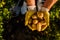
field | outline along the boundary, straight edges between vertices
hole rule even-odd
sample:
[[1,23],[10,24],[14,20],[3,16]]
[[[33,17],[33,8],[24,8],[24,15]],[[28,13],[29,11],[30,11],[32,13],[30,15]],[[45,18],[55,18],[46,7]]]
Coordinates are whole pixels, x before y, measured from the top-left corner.
[[[0,3],[0,40],[60,40],[60,0],[57,0],[59,1],[55,4],[54,5],[49,12],[50,12],[50,24],[45,31],[39,32],[36,31],[32,32],[29,28],[24,26],[24,15],[20,14],[17,16],[16,16],[15,12],[11,12],[10,9],[10,8],[14,7],[17,3],[17,1],[15,0],[2,0]],[[19,7],[21,6],[23,5],[19,5]]]

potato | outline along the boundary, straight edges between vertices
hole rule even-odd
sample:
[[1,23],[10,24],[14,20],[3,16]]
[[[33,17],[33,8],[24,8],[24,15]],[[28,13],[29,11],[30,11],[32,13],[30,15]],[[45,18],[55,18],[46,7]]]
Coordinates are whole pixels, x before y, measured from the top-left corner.
[[42,23],[42,25],[46,25],[46,21],[45,23]]
[[41,21],[42,25],[46,25],[46,23],[43,19],[43,21]]
[[38,18],[42,19],[43,17],[43,13],[37,13]]
[[37,19],[37,16],[36,15],[32,15],[32,19]]
[[38,20],[33,20],[33,24],[37,24],[38,22]]
[[32,24],[32,27],[35,31],[36,29],[36,25],[34,24]]
[[39,22],[37,25],[37,31],[41,31],[41,26],[43,25]]

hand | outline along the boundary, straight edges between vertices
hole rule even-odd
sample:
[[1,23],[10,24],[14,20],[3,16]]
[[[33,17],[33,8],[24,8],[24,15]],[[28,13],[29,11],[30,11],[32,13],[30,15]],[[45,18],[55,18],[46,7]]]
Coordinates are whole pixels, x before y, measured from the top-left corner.
[[31,29],[32,31],[36,30],[29,25],[29,21],[31,17],[35,12],[35,11],[30,10],[26,12],[25,17],[25,26],[28,26],[30,30]]
[[29,6],[27,7],[28,11],[30,10],[34,10],[35,11],[36,10],[36,6]]

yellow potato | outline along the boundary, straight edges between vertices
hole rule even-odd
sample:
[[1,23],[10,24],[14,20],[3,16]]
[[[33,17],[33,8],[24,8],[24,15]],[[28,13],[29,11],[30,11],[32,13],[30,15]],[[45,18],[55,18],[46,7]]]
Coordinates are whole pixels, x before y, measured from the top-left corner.
[[38,16],[34,15],[33,14],[32,19],[37,19],[37,17]]
[[36,25],[34,24],[32,24],[32,29],[36,30]]
[[42,25],[46,25],[46,21],[45,23],[42,23]]
[[38,20],[33,20],[33,24],[37,24],[38,22]]
[[43,25],[39,22],[37,25],[37,31],[41,31],[41,26]]
[[46,25],[46,23],[43,19],[43,21],[41,21],[42,25]]
[[42,19],[43,17],[43,13],[37,13],[38,18]]

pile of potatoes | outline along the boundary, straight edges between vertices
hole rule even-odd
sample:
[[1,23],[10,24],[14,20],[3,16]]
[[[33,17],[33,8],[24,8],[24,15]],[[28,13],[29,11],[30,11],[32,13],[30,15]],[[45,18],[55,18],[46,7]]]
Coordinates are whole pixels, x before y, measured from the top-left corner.
[[41,11],[41,13],[36,13],[31,16],[28,22],[28,25],[32,27],[32,29],[39,31],[43,30],[41,29],[43,28],[47,25],[46,24],[44,17],[44,15]]

